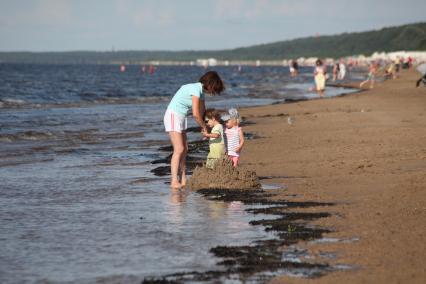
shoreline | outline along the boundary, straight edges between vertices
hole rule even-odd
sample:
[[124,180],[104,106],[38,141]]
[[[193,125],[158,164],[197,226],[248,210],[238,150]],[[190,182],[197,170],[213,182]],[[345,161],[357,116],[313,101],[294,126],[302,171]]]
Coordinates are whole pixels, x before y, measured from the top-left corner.
[[[278,198],[293,196],[290,201],[304,201],[333,202],[337,204],[329,210],[331,217],[317,219],[313,224],[324,228],[333,228],[333,232],[326,234],[326,238],[344,240],[322,243],[301,242],[297,245],[316,255],[327,253],[336,255],[335,259],[326,261],[332,265],[350,265],[353,269],[331,272],[319,278],[309,279],[280,276],[273,279],[271,283],[304,283],[308,282],[323,283],[356,283],[363,282],[386,283],[404,282],[417,283],[425,281],[426,273],[422,262],[426,257],[424,240],[426,213],[426,195],[424,190],[426,183],[426,147],[424,143],[426,136],[426,88],[414,88],[419,75],[414,69],[401,71],[399,79],[377,83],[374,89],[362,91],[347,96],[274,105],[245,108],[241,108],[241,115],[254,124],[244,125],[244,130],[260,137],[247,143],[240,164],[253,168],[259,176],[276,176],[268,182],[283,185],[286,189],[279,194]],[[312,213],[320,212],[323,208],[314,207],[307,210]],[[292,119],[290,124],[282,113],[288,114]]]

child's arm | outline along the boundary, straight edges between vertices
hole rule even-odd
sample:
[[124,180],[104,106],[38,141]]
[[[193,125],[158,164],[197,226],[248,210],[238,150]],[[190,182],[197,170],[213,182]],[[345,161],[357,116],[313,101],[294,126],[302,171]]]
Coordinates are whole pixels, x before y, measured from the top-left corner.
[[203,136],[205,137],[212,138],[219,138],[220,136],[220,134],[216,133],[211,133],[203,132]]
[[239,136],[240,144],[238,146],[236,150],[236,152],[240,152],[243,147],[245,141],[244,140],[244,135],[242,130],[240,127]]

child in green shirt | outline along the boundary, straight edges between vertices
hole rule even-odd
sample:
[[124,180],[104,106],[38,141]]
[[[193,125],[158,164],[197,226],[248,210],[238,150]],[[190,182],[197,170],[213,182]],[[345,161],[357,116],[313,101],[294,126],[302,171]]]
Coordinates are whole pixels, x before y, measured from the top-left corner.
[[213,168],[216,162],[225,155],[225,148],[223,127],[220,121],[220,113],[214,109],[210,109],[205,112],[206,123],[211,129],[210,134],[206,131],[203,132],[203,136],[209,138],[209,153],[207,157],[206,168]]

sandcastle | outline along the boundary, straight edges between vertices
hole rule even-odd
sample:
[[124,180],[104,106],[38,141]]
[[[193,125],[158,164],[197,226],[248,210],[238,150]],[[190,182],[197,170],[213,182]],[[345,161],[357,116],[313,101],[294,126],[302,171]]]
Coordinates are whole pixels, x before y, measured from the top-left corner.
[[261,185],[255,172],[243,167],[238,167],[236,168],[232,166],[232,162],[228,159],[225,158],[220,160],[214,165],[213,169],[207,168],[204,166],[197,166],[194,170],[191,178],[189,184],[191,190],[210,189],[227,189],[231,190],[236,189],[240,190],[249,189],[259,189]]

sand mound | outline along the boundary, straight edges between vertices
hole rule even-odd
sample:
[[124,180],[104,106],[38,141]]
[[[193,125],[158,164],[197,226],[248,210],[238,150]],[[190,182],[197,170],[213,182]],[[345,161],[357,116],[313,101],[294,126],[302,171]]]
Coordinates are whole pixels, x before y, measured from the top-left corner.
[[228,159],[224,159],[217,162],[213,169],[206,168],[205,166],[197,167],[194,169],[189,185],[192,190],[209,189],[257,189],[261,187],[259,180],[255,172],[249,170],[243,167],[234,168],[231,161]]

